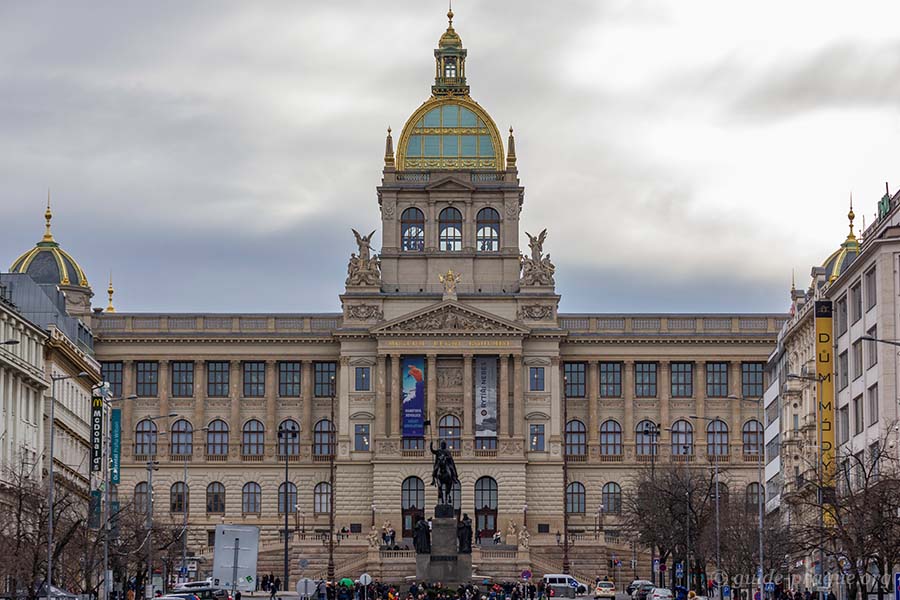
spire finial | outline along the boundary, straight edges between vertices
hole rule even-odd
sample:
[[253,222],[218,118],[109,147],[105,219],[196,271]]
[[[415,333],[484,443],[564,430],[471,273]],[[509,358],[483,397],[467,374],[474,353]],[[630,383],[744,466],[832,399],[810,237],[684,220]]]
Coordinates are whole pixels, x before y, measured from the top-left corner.
[[45,218],[45,232],[42,241],[46,242],[50,242],[54,241],[51,231],[51,226],[52,214],[50,202],[50,191],[48,187],[47,201],[47,205],[44,216]]
[[105,312],[110,313],[114,313],[115,309],[113,305],[113,300],[114,290],[112,282],[112,275],[110,270],[109,283],[107,291],[108,295],[108,305],[105,310]]
[[507,154],[507,169],[516,169],[516,160],[515,141],[513,132],[513,128],[510,124],[509,131]]
[[454,14],[452,10],[452,0],[449,0],[448,5],[448,11],[447,15],[449,23],[448,27],[452,29],[452,21]]
[[792,267],[791,272],[791,292],[793,292],[796,290],[795,283],[795,271]]
[[385,167],[393,168],[395,166],[395,162],[392,135],[391,136],[392,131],[389,125],[387,129],[387,134],[385,144],[385,153],[384,157]]
[[853,222],[855,218],[855,214],[853,210],[852,197],[852,191],[850,194],[850,206],[849,211],[847,216],[849,221],[849,237],[853,237],[854,233],[852,232],[854,227]]

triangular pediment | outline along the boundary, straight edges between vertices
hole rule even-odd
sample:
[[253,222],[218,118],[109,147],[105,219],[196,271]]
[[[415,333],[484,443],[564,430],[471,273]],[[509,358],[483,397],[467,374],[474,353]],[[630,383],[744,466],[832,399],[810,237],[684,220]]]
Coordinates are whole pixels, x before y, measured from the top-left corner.
[[464,305],[456,301],[446,301],[392,320],[371,329],[371,333],[377,335],[413,335],[421,333],[426,334],[479,335],[484,334],[521,336],[529,333],[529,329],[514,322],[496,316],[485,311]]
[[461,181],[453,176],[448,174],[447,176],[432,182],[425,186],[425,190],[431,192],[441,192],[445,191],[449,192],[468,191],[472,191],[476,188],[471,182]]

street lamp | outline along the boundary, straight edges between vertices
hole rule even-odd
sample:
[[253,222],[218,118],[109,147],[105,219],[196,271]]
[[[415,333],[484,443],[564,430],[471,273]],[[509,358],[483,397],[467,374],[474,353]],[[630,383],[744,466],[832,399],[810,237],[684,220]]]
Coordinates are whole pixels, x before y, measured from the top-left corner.
[[284,583],[283,589],[288,590],[289,566],[289,537],[288,524],[289,504],[289,455],[287,438],[297,439],[299,433],[295,430],[288,430],[283,425],[278,428],[277,436],[279,441],[280,449],[284,456],[285,469],[284,476],[284,562],[283,567],[284,575],[283,579]]
[[[145,595],[148,600],[153,597],[152,582],[152,548],[153,504],[153,489],[152,476],[154,471],[158,470],[159,462],[152,459],[147,461],[148,481],[147,524],[148,531],[146,540],[147,546],[147,569],[145,587]],[[150,421],[167,418],[178,417],[177,413],[168,413],[170,414],[145,417],[143,418]],[[163,435],[167,432],[162,432],[157,435]]]
[[764,573],[763,527],[764,511],[763,505],[765,485],[763,474],[763,462],[765,443],[764,435],[765,427],[763,417],[763,397],[748,398],[731,394],[727,396],[729,399],[749,402],[757,404],[759,426],[762,431],[758,432],[762,439],[757,438],[757,453],[758,459],[757,463],[759,491],[758,498],[758,517],[759,537],[758,541],[759,563],[759,579],[758,588],[760,600],[764,599],[764,587],[763,583]]
[[333,374],[329,381],[330,403],[329,461],[329,536],[327,574],[329,582],[334,586],[335,565],[334,564],[334,528],[335,510],[334,512],[335,480],[336,429],[335,422],[335,378]]
[[[715,485],[715,525],[716,547],[716,569],[717,577],[721,572],[720,557],[720,498],[719,475],[719,470],[718,466],[719,456],[718,446],[719,440],[716,438],[713,445],[714,451],[713,457]],[[696,415],[689,415],[690,418],[704,420],[708,422],[723,422],[718,417],[714,418]],[[719,588],[717,584],[716,589],[716,598],[720,597]],[[713,435],[718,435],[718,430]]]
[[[53,551],[54,517],[54,452],[56,385],[57,381],[79,378],[89,378],[89,373],[82,371],[75,375],[59,376],[51,376],[50,421],[49,439],[50,437],[48,480],[48,545],[47,549],[48,555],[47,575],[46,582],[48,600],[51,598]],[[20,343],[16,340],[6,340],[4,345],[14,345]]]
[[568,574],[570,569],[569,554],[569,541],[568,536],[569,522],[568,489],[569,485],[568,476],[568,441],[567,436],[568,432],[567,399],[567,376],[563,375],[563,383],[562,398],[561,398],[563,414],[563,442],[562,447],[563,469],[563,502],[564,506],[563,517],[563,559],[562,570],[564,574]]
[[527,503],[523,505],[522,509],[523,513],[523,528],[527,529],[528,524],[527,517],[528,511],[528,507]]
[[371,503],[371,526],[374,527],[375,525],[375,517],[376,507],[375,503]]

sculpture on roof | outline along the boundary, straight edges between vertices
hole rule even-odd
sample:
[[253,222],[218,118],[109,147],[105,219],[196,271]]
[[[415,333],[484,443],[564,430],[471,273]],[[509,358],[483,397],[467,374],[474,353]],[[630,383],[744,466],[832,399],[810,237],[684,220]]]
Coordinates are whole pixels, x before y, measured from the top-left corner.
[[380,257],[373,255],[371,251],[371,241],[375,231],[365,236],[360,235],[356,230],[352,229],[358,246],[359,254],[352,253],[348,266],[348,275],[345,284],[349,286],[381,286]]
[[439,280],[442,284],[444,289],[443,296],[444,300],[457,300],[456,288],[462,277],[460,273],[455,273],[451,270],[448,270],[446,274],[439,274]]
[[547,235],[546,227],[536,237],[526,232],[529,239],[529,247],[531,251],[531,256],[520,255],[520,262],[522,270],[521,283],[524,285],[555,286],[554,274],[556,268],[551,261],[549,254],[543,255],[543,245]]

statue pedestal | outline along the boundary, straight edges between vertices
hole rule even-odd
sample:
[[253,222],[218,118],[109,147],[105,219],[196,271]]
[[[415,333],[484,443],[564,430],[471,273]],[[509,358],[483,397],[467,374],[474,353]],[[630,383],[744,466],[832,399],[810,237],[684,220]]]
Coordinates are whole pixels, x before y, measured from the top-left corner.
[[457,522],[452,506],[446,505],[438,505],[435,509],[435,516],[432,520],[431,537],[431,554],[416,554],[416,581],[432,584],[439,582],[446,586],[454,587],[471,582],[472,572],[472,554],[460,554],[457,550]]

